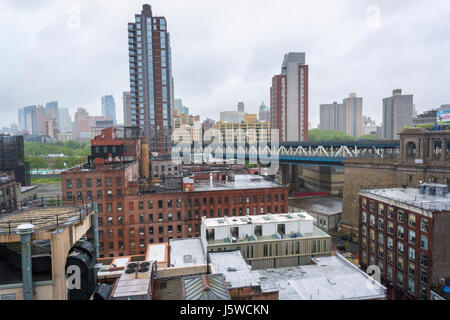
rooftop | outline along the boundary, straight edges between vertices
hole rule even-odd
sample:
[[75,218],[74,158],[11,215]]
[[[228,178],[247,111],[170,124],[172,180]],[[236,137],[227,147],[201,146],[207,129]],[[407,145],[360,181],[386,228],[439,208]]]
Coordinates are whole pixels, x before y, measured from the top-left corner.
[[243,175],[235,175],[235,181],[199,181],[195,182],[194,187],[194,191],[207,191],[224,190],[247,189],[275,188],[280,188],[285,186],[281,184],[261,176],[257,175],[241,174]]
[[275,214],[262,215],[242,216],[237,216],[217,218],[203,218],[202,222],[206,228],[218,227],[227,226],[235,226],[253,224],[263,224],[280,223],[300,221],[314,221],[313,217],[305,212],[299,212],[297,213]]
[[185,277],[182,278],[182,298],[186,300],[231,300],[231,298],[226,285],[224,281],[223,275],[219,274],[208,274],[204,275]]
[[223,274],[225,277],[225,281],[229,289],[253,286],[259,286],[259,278],[252,271],[251,266],[247,264],[240,250],[236,251],[220,252],[211,252],[208,254],[212,273]]
[[209,253],[214,273],[223,273],[229,288],[245,287],[250,284],[260,285],[263,292],[278,291],[280,300],[350,300],[381,299],[385,298],[386,288],[377,282],[340,255],[317,258],[317,264],[293,267],[261,270],[252,270],[246,263],[240,251]]
[[22,209],[9,214],[0,216],[0,235],[5,234],[14,234],[17,227],[23,224],[30,224],[34,225],[34,231],[54,230],[60,227],[64,227],[81,221],[88,215],[91,210],[91,205],[86,205],[85,207],[71,206],[43,205],[45,206],[33,205]]
[[428,211],[434,212],[435,211],[450,211],[450,193],[443,196],[425,194],[421,194],[418,188],[389,188],[385,189],[378,189],[362,190],[359,194],[370,196],[375,196],[384,199],[393,201],[399,204],[403,204],[407,205]]
[[326,197],[310,197],[306,198],[289,200],[290,206],[294,206],[301,209],[306,210],[312,213],[315,213],[323,215],[334,215],[342,213],[342,201],[341,199]]
[[170,252],[170,261],[171,267],[183,267],[199,265],[207,265],[206,255],[204,251],[202,243],[200,238],[188,238],[186,239],[170,239],[169,244],[171,249]]

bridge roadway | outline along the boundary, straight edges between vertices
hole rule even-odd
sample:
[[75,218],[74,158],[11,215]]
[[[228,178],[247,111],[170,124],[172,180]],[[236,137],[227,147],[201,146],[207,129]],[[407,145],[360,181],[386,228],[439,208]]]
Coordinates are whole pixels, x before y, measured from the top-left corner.
[[265,145],[257,146],[240,144],[229,145],[217,144],[203,144],[203,149],[196,149],[193,145],[184,147],[180,145],[175,146],[174,150],[179,152],[181,158],[185,152],[181,151],[186,147],[191,149],[192,160],[194,154],[210,154],[213,158],[219,160],[244,159],[248,161],[259,159],[261,163],[269,163],[273,157],[277,157],[280,164],[297,164],[327,166],[342,166],[345,159],[352,158],[372,158],[395,157],[399,154],[400,148],[400,140],[395,140],[391,141],[385,140],[357,140],[353,141],[333,142],[293,142],[281,143],[278,145]]

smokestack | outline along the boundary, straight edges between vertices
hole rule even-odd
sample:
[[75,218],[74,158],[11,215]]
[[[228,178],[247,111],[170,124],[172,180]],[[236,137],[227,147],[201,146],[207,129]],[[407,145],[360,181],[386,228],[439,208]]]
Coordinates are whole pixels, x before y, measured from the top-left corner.
[[22,272],[22,276],[23,292],[24,300],[33,300],[32,272],[31,246],[31,234],[33,233],[34,227],[32,224],[23,224],[17,227],[17,231],[21,236],[21,256]]
[[141,137],[141,154],[140,169],[141,177],[144,178],[149,178],[149,152],[148,137],[143,136],[145,137]]

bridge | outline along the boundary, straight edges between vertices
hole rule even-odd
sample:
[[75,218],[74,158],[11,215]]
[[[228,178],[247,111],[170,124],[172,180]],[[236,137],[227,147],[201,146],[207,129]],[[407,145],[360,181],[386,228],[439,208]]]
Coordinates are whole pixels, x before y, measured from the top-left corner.
[[189,156],[184,157],[185,153],[191,154],[191,161],[196,162],[201,161],[202,155],[209,154],[209,161],[244,160],[251,163],[258,159],[261,163],[268,163],[276,157],[280,164],[297,164],[327,166],[343,166],[343,161],[349,158],[375,158],[396,157],[400,152],[400,140],[354,140],[354,141],[332,142],[290,142],[271,145],[271,144],[257,146],[245,144],[226,144],[216,143],[199,145],[189,144],[181,144],[174,146],[174,151],[178,153],[181,158],[189,159]]

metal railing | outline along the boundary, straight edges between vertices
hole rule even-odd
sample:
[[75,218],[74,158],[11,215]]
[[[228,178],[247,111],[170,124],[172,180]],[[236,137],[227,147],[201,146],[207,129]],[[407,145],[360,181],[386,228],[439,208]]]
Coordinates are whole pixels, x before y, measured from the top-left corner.
[[[16,211],[8,214],[0,215],[0,236],[5,234],[10,235],[16,233],[16,228],[22,224],[32,224],[34,227],[34,231],[51,230],[66,225],[80,222],[92,212],[93,208],[93,203],[85,203],[81,205],[64,205],[61,197],[54,198],[50,196],[46,198],[42,197],[30,204],[29,200],[24,206],[24,201],[20,201],[21,204]],[[45,211],[45,208],[66,208],[65,212],[57,214],[46,215],[44,214],[40,215],[38,214],[26,216],[26,213],[41,208]]]

